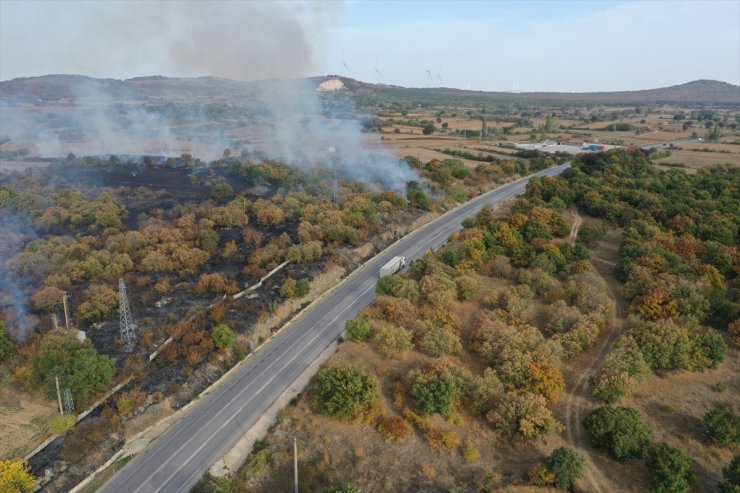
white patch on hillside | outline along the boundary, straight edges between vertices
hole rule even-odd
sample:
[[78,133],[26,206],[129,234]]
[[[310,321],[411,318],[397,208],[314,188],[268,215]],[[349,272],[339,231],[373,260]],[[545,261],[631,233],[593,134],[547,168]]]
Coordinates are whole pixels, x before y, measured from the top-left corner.
[[346,88],[342,81],[338,79],[328,79],[320,84],[317,88],[317,91],[325,92],[326,91],[334,91],[341,90]]

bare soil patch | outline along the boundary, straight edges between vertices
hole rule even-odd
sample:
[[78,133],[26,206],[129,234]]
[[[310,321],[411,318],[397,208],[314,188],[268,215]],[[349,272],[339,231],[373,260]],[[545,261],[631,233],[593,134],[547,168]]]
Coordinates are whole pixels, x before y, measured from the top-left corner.
[[48,428],[48,420],[57,415],[58,408],[55,402],[49,402],[41,400],[32,400],[26,395],[17,392],[8,386],[0,389],[0,420],[3,424],[0,428],[0,459],[18,457],[24,457],[29,453],[41,442],[50,435]]

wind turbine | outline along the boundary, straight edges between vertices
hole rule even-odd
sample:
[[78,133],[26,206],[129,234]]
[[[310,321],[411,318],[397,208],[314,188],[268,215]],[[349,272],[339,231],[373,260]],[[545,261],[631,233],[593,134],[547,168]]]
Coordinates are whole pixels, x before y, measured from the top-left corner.
[[379,83],[382,76],[378,68],[378,60],[376,56],[376,60],[374,68],[374,74],[377,75],[377,82]]
[[430,70],[429,69],[425,69],[427,76],[427,81],[430,86],[433,80],[432,74]]
[[437,74],[436,75],[436,76],[439,82],[440,86],[443,86],[443,81],[441,77],[441,75]]
[[[348,71],[349,69],[346,63],[345,62],[345,55],[343,50],[341,65],[342,69],[342,70],[346,70]],[[341,75],[345,75],[343,71]]]

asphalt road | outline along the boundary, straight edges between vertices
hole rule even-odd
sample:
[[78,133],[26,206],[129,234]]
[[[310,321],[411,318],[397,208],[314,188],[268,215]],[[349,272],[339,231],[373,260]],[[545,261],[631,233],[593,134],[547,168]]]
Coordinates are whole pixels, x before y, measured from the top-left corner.
[[[166,493],[187,492],[216,461],[222,458],[278,397],[344,330],[344,323],[374,300],[379,267],[396,255],[405,255],[409,261],[421,258],[425,252],[444,243],[452,232],[459,230],[464,219],[473,215],[486,203],[496,204],[523,192],[528,179],[522,179],[486,193],[450,211],[434,222],[411,233],[379,254],[342,282],[339,287],[311,306],[299,317],[268,342],[222,385],[195,405],[193,409],[117,473],[100,491],[108,493],[161,492]],[[542,171],[535,175],[557,175],[570,165],[565,164]]]

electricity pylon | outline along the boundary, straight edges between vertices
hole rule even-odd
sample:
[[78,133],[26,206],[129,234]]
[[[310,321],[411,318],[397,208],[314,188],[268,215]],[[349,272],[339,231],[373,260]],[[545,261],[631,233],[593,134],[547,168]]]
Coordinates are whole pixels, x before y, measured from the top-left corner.
[[119,302],[120,324],[120,337],[126,345],[128,351],[132,351],[136,336],[134,330],[134,326],[131,315],[124,281],[121,277],[119,280]]
[[63,391],[64,410],[67,414],[74,415],[75,413],[74,403],[70,387],[65,387]]

